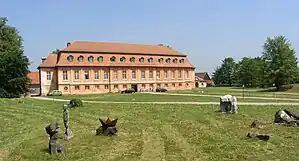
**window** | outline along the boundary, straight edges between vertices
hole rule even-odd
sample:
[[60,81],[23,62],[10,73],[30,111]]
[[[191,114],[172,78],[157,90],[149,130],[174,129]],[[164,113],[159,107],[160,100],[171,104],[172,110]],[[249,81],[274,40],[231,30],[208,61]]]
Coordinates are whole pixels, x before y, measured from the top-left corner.
[[189,83],[186,83],[187,88],[189,85]]
[[89,72],[87,71],[86,70],[84,74],[85,78],[85,79],[89,79]]
[[157,79],[160,79],[160,71],[157,71],[156,74]]
[[160,86],[160,84],[157,84],[158,89]]
[[167,71],[164,71],[164,79],[167,79]]
[[78,86],[77,84],[75,87],[75,90],[79,90],[80,88],[79,84]]
[[134,79],[135,81],[136,77],[136,71],[132,71],[132,79]]
[[142,88],[145,88],[145,84],[142,84]]
[[152,79],[153,79],[153,71],[149,71],[149,78]]
[[127,72],[126,71],[122,71],[122,79],[127,79],[126,74]]
[[179,61],[180,63],[184,63],[184,59],[180,59]]
[[127,60],[125,59],[127,58],[123,57],[119,59],[121,60],[120,61],[123,63]]
[[127,85],[123,85],[123,88],[127,88]]
[[175,83],[172,83],[172,86],[175,87]]
[[139,62],[143,63],[144,62],[144,58],[142,56],[139,60]]
[[51,71],[47,71],[47,80],[52,80],[52,75]]
[[89,84],[88,86],[87,84],[85,87],[85,90],[89,90],[90,88]]
[[168,87],[168,84],[163,85],[166,87]]
[[118,89],[118,85],[114,85],[115,90],[117,87]]
[[180,88],[182,85],[182,83],[179,83]]
[[68,80],[68,75],[67,71],[63,71],[63,78],[64,82],[66,80]]
[[116,57],[114,56],[113,55],[110,59],[111,62],[115,62]]
[[84,57],[83,56],[79,56],[78,59],[79,62],[83,62]]
[[89,56],[88,59],[89,62],[93,62],[94,58],[93,56]]
[[104,88],[107,89],[108,89],[108,85],[105,85]]
[[65,85],[64,90],[67,91],[68,89],[67,85],[66,87]]
[[174,60],[173,58],[173,63],[177,64],[178,60],[176,57]]
[[149,58],[148,61],[149,63],[153,63],[153,58]]
[[141,78],[144,79],[145,79],[145,71],[141,71]]
[[94,75],[94,79],[98,80],[100,78],[99,75],[99,71],[95,71]]
[[174,71],[171,72],[172,78],[173,80],[175,78]]
[[163,58],[161,58],[157,61],[159,61],[159,63],[163,63]]
[[100,86],[98,85],[95,86],[96,89],[100,89]]
[[181,79],[182,77],[182,72],[180,71],[178,71],[178,78]]
[[100,56],[97,58],[98,62],[101,62],[99,63],[103,62],[103,58],[104,57]]
[[75,80],[79,80],[79,71],[74,71],[74,78]]
[[71,62],[73,61],[73,56],[71,55],[70,54],[67,58],[68,61]]
[[108,72],[106,70],[104,73],[104,80],[108,80]]
[[189,71],[187,71],[185,72],[186,76],[186,79],[189,79]]
[[166,61],[166,63],[170,63],[170,58],[167,58]]
[[135,57],[131,57],[130,60],[130,62],[134,63],[135,61]]
[[116,71],[114,71],[113,76],[116,81],[118,78],[118,72]]

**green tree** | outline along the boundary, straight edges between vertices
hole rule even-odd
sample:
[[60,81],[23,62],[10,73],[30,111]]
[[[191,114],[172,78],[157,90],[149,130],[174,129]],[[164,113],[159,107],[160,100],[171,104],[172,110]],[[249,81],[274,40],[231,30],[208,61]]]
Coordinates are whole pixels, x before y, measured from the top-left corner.
[[231,86],[234,82],[235,84],[235,80],[234,80],[236,68],[237,67],[235,62],[233,58],[232,57],[228,57],[223,60],[222,59],[222,64],[221,66],[216,68],[215,72],[213,74],[213,79],[216,85],[217,84],[226,84]]
[[297,64],[297,59],[295,56],[295,49],[293,49],[289,40],[284,36],[276,36],[272,38],[268,37],[266,41],[263,46],[263,48],[262,59],[265,61],[264,76],[267,81],[268,82],[266,82],[268,86],[274,83],[277,90],[281,90],[283,86],[292,83],[294,83],[296,79],[298,69]]
[[61,51],[58,49],[56,49],[52,51],[53,54],[57,54]]
[[16,28],[11,26],[7,25],[7,18],[3,17],[2,19],[0,16],[0,97],[12,98],[13,97],[18,97],[22,94],[28,91],[27,86],[30,80],[27,76],[29,72],[28,66],[29,64],[29,60],[24,54],[22,43],[23,41]]
[[261,86],[262,82],[261,83],[262,79],[263,69],[264,64],[262,59],[258,57],[255,58],[245,57],[238,63],[239,68],[238,68],[236,80],[237,78],[238,82],[238,83],[244,85],[248,87],[256,87]]

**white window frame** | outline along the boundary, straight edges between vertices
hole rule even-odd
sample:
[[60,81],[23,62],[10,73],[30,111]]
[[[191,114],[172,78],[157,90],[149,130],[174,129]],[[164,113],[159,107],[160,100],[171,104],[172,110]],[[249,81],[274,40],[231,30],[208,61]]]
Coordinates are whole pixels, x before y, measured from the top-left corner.
[[52,72],[51,71],[47,71],[46,75],[47,79],[48,80],[52,80]]
[[160,79],[160,71],[157,71],[156,74],[157,79]]
[[104,80],[108,80],[109,78],[109,76],[108,71],[104,71]]
[[145,79],[145,71],[141,71],[141,79]]
[[182,71],[180,69],[178,72],[178,79],[182,79]]
[[132,71],[132,80],[136,80],[136,71]]
[[114,71],[113,76],[114,80],[118,80],[118,71]]
[[99,71],[95,71],[94,74],[94,78],[95,80],[99,80],[100,78],[100,72]]
[[186,73],[186,79],[189,79],[189,71],[184,72]]
[[127,71],[122,71],[122,79],[125,80],[127,79]]
[[79,80],[79,71],[77,70],[78,71],[74,71],[74,80],[77,81]]
[[153,79],[153,71],[149,71],[149,79]]
[[167,71],[164,71],[164,79],[167,80],[168,79],[168,75]]
[[63,71],[63,81],[68,81],[68,72],[67,71]]
[[175,79],[175,75],[174,71],[171,71],[171,72],[172,77],[171,75],[172,79]]

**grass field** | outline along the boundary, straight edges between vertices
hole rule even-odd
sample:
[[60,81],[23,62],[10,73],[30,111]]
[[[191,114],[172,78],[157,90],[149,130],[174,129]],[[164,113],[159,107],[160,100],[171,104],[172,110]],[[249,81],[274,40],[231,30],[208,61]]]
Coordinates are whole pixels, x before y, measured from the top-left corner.
[[[0,160],[7,160],[11,161],[16,160],[82,160],[86,161],[93,160],[144,161],[149,160],[153,161],[168,160],[174,161],[193,160],[234,160],[238,161],[243,160],[298,160],[298,155],[299,128],[272,124],[267,125],[264,129],[258,130],[248,128],[252,121],[256,119],[267,122],[272,122],[276,111],[281,108],[286,108],[298,113],[299,109],[295,107],[275,107],[265,106],[261,107],[247,106],[240,106],[239,114],[223,114],[215,112],[219,106],[209,105],[153,105],[149,104],[145,105],[127,104],[85,104],[84,107],[70,110],[70,127],[74,134],[74,138],[65,143],[66,150],[64,155],[58,156],[52,156],[47,153],[48,141],[48,137],[45,132],[44,127],[52,121],[59,120],[61,127],[59,131],[61,137],[64,131],[62,119],[62,103],[60,102],[35,100],[31,99],[23,99],[25,103],[19,103],[15,100],[0,99],[0,124],[1,128],[0,143]],[[113,137],[95,136],[95,130],[100,124],[98,118],[100,117],[105,119],[108,115],[112,118],[118,117],[119,121],[117,127],[119,131],[117,136]],[[257,131],[263,133],[269,133],[274,136],[267,142],[256,140],[250,140],[245,137],[248,131]]]

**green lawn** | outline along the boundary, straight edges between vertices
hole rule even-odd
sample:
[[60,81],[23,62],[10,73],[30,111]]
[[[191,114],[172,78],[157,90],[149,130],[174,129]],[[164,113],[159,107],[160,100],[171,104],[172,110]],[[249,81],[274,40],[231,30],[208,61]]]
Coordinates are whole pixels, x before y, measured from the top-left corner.
[[[59,132],[62,137],[64,131],[62,119],[62,102],[58,102],[24,99],[25,103],[20,103],[16,100],[0,99],[0,127],[1,131],[0,140],[0,160],[26,160],[31,161],[35,160],[39,161],[46,160],[82,160],[86,161],[93,160],[144,161],[149,160],[153,161],[168,160],[174,161],[193,160],[207,160],[211,161],[228,160],[233,160],[237,161],[244,160],[298,160],[299,149],[297,148],[299,140],[299,128],[272,124],[267,125],[264,129],[258,130],[249,128],[249,126],[254,119],[259,119],[270,123],[273,121],[274,113],[281,108],[286,108],[295,112],[299,113],[299,109],[295,107],[281,107],[265,106],[261,107],[249,106],[240,106],[239,114],[227,114],[215,113],[219,106],[209,105],[152,105],[148,104],[144,105],[132,104],[85,104],[84,107],[70,110],[70,127],[75,137],[65,143],[65,155],[57,156],[52,156],[47,153],[48,139],[44,127],[52,121],[58,119],[61,126]],[[119,121],[117,127],[119,131],[117,136],[113,137],[95,136],[95,131],[99,124],[99,117],[104,119],[108,116],[114,118],[118,117]],[[268,142],[257,140],[250,140],[245,137],[248,131],[274,134]]]
[[[71,99],[75,98],[79,98],[83,100],[102,101],[125,102],[219,102],[219,97],[196,96],[190,96],[170,95],[159,95],[142,93],[126,94],[114,93],[110,93],[108,94],[87,95],[70,95],[51,97],[50,98]],[[299,102],[299,98],[298,100],[275,100],[255,99],[249,99],[247,98],[243,100],[243,99],[241,96],[237,97],[238,101],[239,102]]]

